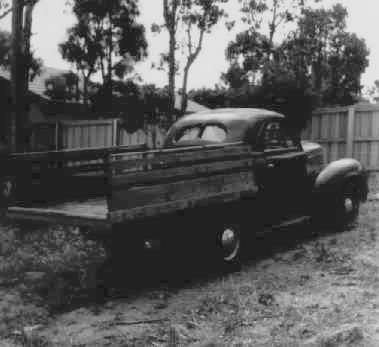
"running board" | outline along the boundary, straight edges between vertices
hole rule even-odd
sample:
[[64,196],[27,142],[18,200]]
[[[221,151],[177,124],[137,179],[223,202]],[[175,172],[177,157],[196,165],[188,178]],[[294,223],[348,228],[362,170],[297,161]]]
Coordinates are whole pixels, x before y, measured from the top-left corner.
[[308,222],[311,220],[311,216],[303,216],[292,219],[290,219],[278,224],[263,228],[262,234],[265,234],[269,232],[276,231],[282,229],[288,228],[296,225]]

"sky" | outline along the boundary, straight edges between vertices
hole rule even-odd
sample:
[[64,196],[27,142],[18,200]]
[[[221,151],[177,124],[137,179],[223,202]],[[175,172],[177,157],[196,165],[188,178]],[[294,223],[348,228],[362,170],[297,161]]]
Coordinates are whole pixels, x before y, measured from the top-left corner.
[[[65,69],[70,69],[71,65],[63,60],[58,50],[58,44],[66,39],[66,30],[75,23],[75,19],[65,5],[65,0],[40,0],[36,6],[33,16],[33,27],[32,46],[36,56],[42,58],[46,66]],[[225,58],[225,49],[227,45],[243,27],[238,20],[239,16],[238,11],[239,4],[238,0],[229,0],[228,11],[230,18],[237,19],[237,24],[232,31],[227,31],[223,24],[217,25],[210,34],[205,37],[202,51],[192,67],[188,84],[189,88],[211,87],[220,82],[220,74],[226,71],[228,64]],[[348,31],[357,33],[359,37],[364,38],[370,51],[369,66],[362,78],[362,84],[367,87],[372,86],[375,80],[379,79],[379,40],[378,36],[379,28],[378,18],[379,0],[322,0],[322,5],[328,7],[339,1],[348,9],[349,15],[347,25]],[[160,86],[167,84],[167,73],[154,69],[151,65],[159,61],[159,54],[167,50],[168,44],[167,34],[163,33],[159,35],[151,33],[150,28],[152,23],[163,23],[162,8],[162,0],[139,0],[141,15],[139,21],[145,25],[149,48],[149,55],[146,61],[137,64],[136,69],[146,83],[154,83]],[[10,16],[0,22],[0,28],[10,30]],[[181,86],[181,76],[177,76],[177,86]]]

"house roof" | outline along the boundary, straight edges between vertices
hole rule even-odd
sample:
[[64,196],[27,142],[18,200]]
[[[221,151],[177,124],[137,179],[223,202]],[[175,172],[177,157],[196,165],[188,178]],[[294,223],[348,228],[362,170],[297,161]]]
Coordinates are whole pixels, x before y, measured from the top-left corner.
[[[197,112],[206,111],[210,109],[192,100],[188,99],[188,103],[186,113],[193,113]],[[175,109],[180,110],[182,97],[180,94],[176,94],[175,101]]]
[[[45,99],[49,99],[45,94],[46,89],[45,82],[48,79],[54,76],[60,75],[69,71],[60,69],[48,67],[42,67],[40,74],[36,75],[33,81],[29,81],[29,90],[30,92],[39,96]],[[0,77],[10,80],[11,76],[9,71],[3,68],[0,68]]]
[[[51,99],[45,94],[46,89],[45,81],[50,78],[56,76],[69,72],[68,70],[59,69],[50,67],[42,67],[40,72],[33,80],[29,82],[29,91],[34,94],[44,99],[49,100]],[[208,108],[192,100],[188,99],[188,103],[186,113],[191,113],[210,110]],[[9,80],[11,79],[10,71],[0,67],[0,77]],[[177,92],[175,103],[175,109],[180,110],[181,106],[181,102],[182,96]]]

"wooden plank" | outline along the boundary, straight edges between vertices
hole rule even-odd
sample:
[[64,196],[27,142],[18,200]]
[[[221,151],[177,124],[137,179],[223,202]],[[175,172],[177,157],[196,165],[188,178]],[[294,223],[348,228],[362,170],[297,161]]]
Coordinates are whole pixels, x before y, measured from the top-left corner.
[[110,229],[112,225],[108,220],[108,219],[92,217],[74,216],[57,211],[48,211],[44,209],[32,209],[17,207],[10,207],[6,213],[6,218],[13,220],[17,220],[34,221],[58,225],[56,224],[67,225],[85,226],[90,227],[94,229]]
[[245,171],[250,168],[252,168],[254,160],[250,157],[249,159],[224,161],[220,162],[216,162],[209,164],[200,164],[182,167],[176,167],[158,170],[154,170],[143,172],[135,172],[112,176],[111,181],[111,185],[113,189],[118,189],[136,184],[145,183],[143,184],[163,183],[168,180],[180,180],[207,175],[226,173],[232,171]]
[[178,200],[170,202],[157,203],[157,204],[121,210],[113,211],[109,212],[108,219],[111,223],[118,223],[125,222],[130,220],[139,219],[170,213],[189,208],[202,207],[214,204],[223,204],[229,202],[236,201],[246,197],[253,197],[257,191],[257,187],[251,187],[251,189],[238,191],[229,191],[211,194],[204,196],[196,197],[189,199]]
[[340,107],[336,107],[322,108],[317,109],[312,113],[317,114],[323,114],[332,113],[343,112],[347,112],[349,108],[349,106],[344,106]]
[[[100,213],[98,208],[93,209],[90,207],[95,207],[90,203],[78,203],[68,203],[54,206],[44,207],[29,207],[11,206],[8,208],[8,212],[18,212],[27,213],[31,215],[42,214],[49,216],[62,216],[70,218],[78,218],[98,220],[106,220],[107,216],[107,212],[106,208],[103,208],[104,212]],[[105,199],[104,202],[105,205]]]
[[354,137],[355,116],[355,109],[354,107],[350,107],[348,113],[347,131],[346,146],[346,157],[353,157]]
[[[249,147],[241,141],[236,142],[226,143],[194,146],[182,147],[177,147],[169,148],[154,150],[149,150],[148,153],[152,155],[160,155],[174,153],[196,152],[209,150],[224,149],[230,149],[237,148],[237,149],[242,147],[249,148]],[[116,159],[124,154],[122,153],[118,153],[120,154],[115,153],[112,159]],[[139,154],[131,152],[126,154],[128,155]],[[142,145],[134,145],[138,147]]]
[[249,146],[226,146],[223,148],[199,148],[196,150],[187,150],[183,151],[179,149],[175,151],[170,150],[164,151],[149,151],[144,154],[146,158],[129,159],[116,161],[112,162],[111,165],[112,169],[120,170],[127,169],[131,169],[135,167],[142,166],[150,167],[155,166],[161,167],[177,166],[186,163],[192,163],[200,161],[208,161],[233,158],[245,158],[254,156],[254,154]]
[[147,147],[143,145],[138,145],[134,146],[122,146],[103,148],[105,147],[95,148],[71,149],[56,151],[39,152],[21,153],[17,153],[13,154],[8,158],[13,159],[29,161],[46,161],[69,160],[79,160],[83,161],[86,160],[97,159],[106,155],[121,153],[126,153],[130,152],[143,151],[147,149]]
[[256,187],[252,171],[241,172],[230,174],[213,175],[213,176],[190,180],[186,180],[163,184],[159,184],[152,186],[135,187],[130,189],[118,190],[112,190],[112,194],[109,209],[110,211],[127,209],[172,201],[201,197],[205,198],[209,195],[228,191],[229,192],[253,189]]
[[74,127],[79,126],[98,125],[103,125],[107,126],[112,124],[113,120],[114,119],[106,119],[104,120],[82,120],[66,121],[62,121],[62,124],[66,126],[70,126]]
[[338,138],[334,139],[318,139],[314,141],[320,144],[325,144],[323,143],[327,144],[331,143],[335,144],[340,143],[344,143],[347,141],[343,138]]

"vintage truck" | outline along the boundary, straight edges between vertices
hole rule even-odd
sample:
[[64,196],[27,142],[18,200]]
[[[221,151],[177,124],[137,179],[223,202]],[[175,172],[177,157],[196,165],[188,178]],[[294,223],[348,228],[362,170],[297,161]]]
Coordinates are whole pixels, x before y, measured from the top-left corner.
[[227,263],[237,262],[246,251],[257,233],[304,220],[326,221],[338,228],[343,227],[357,216],[361,202],[366,200],[368,192],[367,176],[362,166],[357,160],[346,158],[325,165],[322,147],[317,144],[303,141],[288,128],[285,117],[278,113],[261,109],[226,108],[187,115],[180,119],[169,129],[163,150],[148,150],[142,146],[21,154],[15,154],[2,159],[2,205],[7,207],[5,215],[10,219],[76,225],[102,231],[115,247],[126,253],[142,248],[173,247],[186,251],[194,258],[203,250],[213,250],[216,257]]

